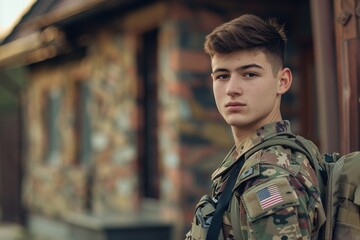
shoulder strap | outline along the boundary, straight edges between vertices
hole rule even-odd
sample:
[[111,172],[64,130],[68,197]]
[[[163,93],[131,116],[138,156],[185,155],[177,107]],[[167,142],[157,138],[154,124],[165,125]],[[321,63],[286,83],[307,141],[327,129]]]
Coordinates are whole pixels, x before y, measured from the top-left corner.
[[327,179],[325,171],[318,161],[320,161],[314,152],[310,144],[306,139],[301,136],[297,135],[290,135],[287,137],[281,136],[272,137],[274,138],[264,142],[268,146],[275,145],[279,145],[292,149],[305,155],[310,162],[310,163],[313,167],[315,171],[316,176],[319,182],[319,185],[320,191],[322,195],[322,200],[324,200],[325,186],[327,182]]
[[230,199],[232,195],[232,190],[234,186],[239,172],[243,165],[245,161],[244,157],[242,156],[235,164],[232,168],[224,189],[220,196],[220,197],[216,206],[216,209],[207,234],[206,240],[218,240],[220,232],[223,222],[223,214],[226,209],[227,209]]
[[311,145],[308,140],[301,136],[287,133],[283,133],[285,134],[275,136],[263,142],[256,146],[251,150],[258,150],[270,147],[276,145],[278,145],[292,149],[305,155],[310,162],[313,167],[315,171],[316,176],[319,183],[319,187],[321,195],[321,198],[324,202],[326,197],[325,195],[326,191],[325,192],[325,187],[327,184],[327,178],[326,171],[323,166],[321,166],[318,158],[314,152]]

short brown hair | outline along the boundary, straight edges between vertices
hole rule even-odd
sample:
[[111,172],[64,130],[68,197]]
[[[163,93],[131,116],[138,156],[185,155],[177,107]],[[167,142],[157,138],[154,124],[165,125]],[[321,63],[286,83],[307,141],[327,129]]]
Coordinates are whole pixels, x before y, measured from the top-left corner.
[[268,22],[259,17],[251,14],[246,14],[221,25],[214,29],[206,38],[204,46],[205,52],[209,54],[212,58],[216,53],[225,54],[240,50],[259,50],[264,52],[269,58],[270,56],[277,64],[273,66],[283,67],[284,61],[284,50],[286,41],[286,37],[283,25],[279,25],[275,19],[270,19]]

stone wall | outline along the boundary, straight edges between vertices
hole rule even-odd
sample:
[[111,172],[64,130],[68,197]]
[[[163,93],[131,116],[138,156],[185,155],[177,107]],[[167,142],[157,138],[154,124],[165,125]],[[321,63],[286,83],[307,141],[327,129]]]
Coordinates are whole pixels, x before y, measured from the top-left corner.
[[91,91],[93,96],[90,107],[92,125],[93,155],[93,159],[95,166],[95,174],[93,190],[93,209],[95,214],[112,214],[122,211],[128,211],[135,210],[138,205],[138,181],[136,163],[137,165],[137,145],[136,134],[138,121],[136,101],[137,97],[136,54],[136,40],[135,36],[124,34],[114,35],[109,31],[105,31],[98,34],[96,46],[90,49],[88,62]]
[[[24,102],[26,128],[27,132],[26,146],[27,150],[25,157],[24,186],[24,199],[30,211],[40,212],[47,215],[54,216],[60,216],[68,211],[81,211],[86,187],[85,180],[85,172],[83,167],[75,164],[74,153],[75,140],[74,131],[74,127],[72,123],[74,108],[72,102],[73,96],[71,92],[65,91],[61,94],[61,104],[56,125],[61,130],[59,133],[60,144],[58,153],[53,162],[49,161],[47,152],[48,142],[46,131],[46,121],[48,97],[53,93],[58,93],[68,87],[71,81],[64,81],[69,79],[69,71],[62,70],[74,68],[74,63],[65,66],[53,68],[39,68],[31,74]],[[64,100],[69,98],[69,102]]]
[[[95,33],[84,59],[53,65],[45,65],[32,68],[29,84],[25,99],[26,119],[28,133],[26,162],[27,168],[25,180],[25,201],[31,211],[35,211],[50,215],[60,216],[70,211],[84,212],[88,210],[86,204],[88,194],[91,193],[91,212],[98,215],[109,214],[114,214],[120,211],[137,209],[138,189],[136,162],[136,130],[137,126],[136,87],[135,38],[131,35],[114,34],[110,29],[104,29]],[[59,109],[56,121],[56,127],[58,134],[59,150],[51,162],[47,153],[48,143],[48,131],[45,117],[47,98],[52,92],[60,92]],[[86,111],[85,116],[90,118],[90,138],[89,159],[81,162],[76,153],[80,145],[76,123],[77,111]],[[76,108],[77,84],[86,84],[89,90],[89,97],[84,110]]]

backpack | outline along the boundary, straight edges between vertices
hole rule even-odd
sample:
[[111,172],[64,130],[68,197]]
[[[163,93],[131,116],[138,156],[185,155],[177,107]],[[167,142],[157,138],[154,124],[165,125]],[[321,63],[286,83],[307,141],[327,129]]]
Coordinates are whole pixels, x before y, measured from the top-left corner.
[[320,230],[318,239],[331,240],[353,240],[360,239],[360,151],[356,151],[342,156],[339,153],[325,154],[319,157],[312,151],[313,147],[311,142],[300,136],[286,134],[273,137],[256,146],[257,150],[275,145],[279,145],[290,148],[301,153],[305,154],[315,169],[320,187],[321,196],[325,210],[326,216],[326,221]]

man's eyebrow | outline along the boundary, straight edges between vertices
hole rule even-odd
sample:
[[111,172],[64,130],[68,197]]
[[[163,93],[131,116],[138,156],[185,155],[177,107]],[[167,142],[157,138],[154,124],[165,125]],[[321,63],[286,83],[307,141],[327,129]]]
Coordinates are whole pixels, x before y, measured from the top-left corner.
[[229,72],[229,70],[224,68],[218,68],[214,70],[211,74],[213,74],[217,72]]
[[[247,65],[241,66],[235,69],[238,71],[241,70],[245,70],[249,68],[255,68],[264,69],[263,67],[257,64],[249,64]],[[229,72],[229,70],[225,68],[219,68],[215,69],[212,73],[213,74],[217,72]]]
[[259,65],[254,63],[255,64],[250,64],[238,67],[236,70],[244,70],[250,68],[257,68],[264,69],[263,67]]

